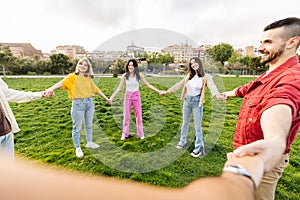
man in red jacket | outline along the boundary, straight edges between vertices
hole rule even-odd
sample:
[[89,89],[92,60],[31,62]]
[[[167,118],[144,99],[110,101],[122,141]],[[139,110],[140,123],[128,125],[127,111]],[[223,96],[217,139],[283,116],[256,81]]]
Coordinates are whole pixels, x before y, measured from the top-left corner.
[[[267,141],[272,148],[272,153],[270,161],[277,164],[269,172],[265,174],[256,192],[256,199],[274,199],[276,185],[289,161],[289,154],[292,142],[294,141],[298,132],[300,123],[300,65],[296,52],[300,43],[300,18],[287,18],[275,22],[265,27],[260,46],[257,51],[261,54],[261,64],[269,64],[269,69],[258,78],[243,86],[238,87],[231,91],[222,93],[221,100],[225,100],[229,97],[240,97],[244,98],[241,107],[234,136],[233,144],[235,149],[244,145],[260,140]],[[251,153],[260,153],[260,149],[259,151]]]

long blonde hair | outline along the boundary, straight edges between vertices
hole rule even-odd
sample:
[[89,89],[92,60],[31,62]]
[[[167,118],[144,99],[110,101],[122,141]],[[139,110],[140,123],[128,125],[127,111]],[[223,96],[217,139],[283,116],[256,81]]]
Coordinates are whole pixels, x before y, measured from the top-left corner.
[[76,66],[75,70],[75,74],[79,74],[79,68],[78,70],[79,64],[80,63],[84,61],[86,62],[88,66],[88,70],[85,72],[84,76],[92,78],[94,78],[94,74],[93,72],[92,65],[89,60],[88,58],[83,58],[79,60]]

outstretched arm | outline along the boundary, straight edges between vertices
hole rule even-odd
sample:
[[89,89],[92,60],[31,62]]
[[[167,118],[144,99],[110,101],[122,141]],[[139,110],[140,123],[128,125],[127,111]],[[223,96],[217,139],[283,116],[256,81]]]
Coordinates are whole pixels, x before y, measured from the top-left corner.
[[[242,175],[229,172],[223,172],[221,176],[217,177],[212,177],[202,178],[181,189],[169,189],[151,186],[124,180],[124,181],[109,178],[89,176],[74,174],[67,172],[43,168],[17,160],[13,163],[7,161],[0,153],[0,179],[5,181],[0,181],[1,193],[1,198],[6,199],[15,200],[23,198],[34,200],[46,199],[51,199],[62,200],[70,198],[74,200],[80,200],[87,197],[91,200],[95,199],[111,199],[111,200],[123,198],[123,199],[160,200],[171,199],[175,200],[179,199],[183,200],[187,199],[196,200],[204,199],[217,200],[254,200],[254,188],[251,179]],[[264,164],[259,156],[240,157],[230,156],[225,165],[242,165],[250,173],[257,186],[263,174]]]
[[106,97],[106,95],[99,89],[97,92],[97,94],[103,98],[104,100],[105,98],[105,100],[109,105],[111,103],[108,97]]
[[230,97],[236,97],[236,92],[237,88],[234,89],[230,91],[224,92],[223,92],[216,96],[216,98],[219,100],[223,100],[221,101],[226,100]]
[[125,83],[125,76],[124,74],[121,78],[120,82],[118,86],[113,93],[110,98],[111,102],[113,99],[113,97],[114,99],[116,95],[117,97],[117,95],[122,89]]
[[225,200],[241,200],[239,199],[248,200],[255,200],[255,189],[254,184],[255,182],[255,186],[259,185],[263,175],[264,164],[262,160],[259,156],[237,157],[231,154],[225,164],[224,170],[228,165],[235,166],[239,166],[246,170],[251,176],[251,178],[243,175],[225,171],[218,177],[209,177],[201,178],[195,181],[186,187],[185,199],[194,199]]
[[141,80],[146,86],[152,90],[157,92],[160,93],[161,91],[156,88],[149,83],[144,76],[144,74],[143,76],[140,72],[140,78]]
[[176,91],[184,86],[184,83],[186,78],[183,78],[183,79],[175,84],[170,88],[166,91],[161,93],[163,94],[162,95],[168,94],[172,93]]
[[55,84],[51,87],[46,90],[46,94],[50,96],[54,95],[54,90],[55,90],[62,87],[63,86],[62,81],[63,80],[59,81],[59,82]]
[[211,93],[211,97],[213,98],[218,96],[216,95],[219,95],[219,93],[218,89],[215,84],[211,75],[207,74],[206,73],[205,77],[207,80],[207,85]]
[[0,85],[1,91],[2,91],[4,95],[7,100],[7,101],[11,102],[15,102],[19,103],[28,102],[37,99],[42,98],[40,97],[44,96],[46,97],[44,92],[29,92],[21,91],[9,88],[7,84],[0,78]]

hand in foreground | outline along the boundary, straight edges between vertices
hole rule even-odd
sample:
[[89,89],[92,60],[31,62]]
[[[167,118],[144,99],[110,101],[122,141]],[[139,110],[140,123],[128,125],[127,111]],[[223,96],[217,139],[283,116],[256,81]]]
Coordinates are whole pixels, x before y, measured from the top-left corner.
[[271,171],[272,168],[277,164],[278,160],[279,159],[274,159],[274,148],[271,142],[263,139],[264,140],[260,140],[253,142],[253,143],[242,146],[233,151],[233,154],[238,157],[244,156],[248,156],[257,155],[263,160],[264,164],[264,171],[267,172]]

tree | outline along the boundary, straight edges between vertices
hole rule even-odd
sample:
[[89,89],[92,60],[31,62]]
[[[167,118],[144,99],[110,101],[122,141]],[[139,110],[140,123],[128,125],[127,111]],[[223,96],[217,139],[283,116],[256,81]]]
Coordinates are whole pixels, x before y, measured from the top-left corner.
[[174,57],[169,54],[161,54],[157,52],[152,52],[154,53],[146,53],[142,56],[145,57],[146,57],[148,64],[148,69],[151,70],[151,71],[160,69],[163,64],[167,65],[174,62]]
[[34,69],[35,67],[35,72],[38,74],[51,74],[51,61],[45,60],[39,60],[41,61],[37,61],[34,66],[35,66]]
[[232,65],[238,62],[240,58],[240,55],[237,54],[239,53],[233,52],[228,60],[228,64],[231,65]]
[[52,65],[51,70],[51,74],[64,74],[69,72],[71,67],[73,66],[72,62],[71,62],[69,57],[63,54],[54,54],[50,56],[51,63]]
[[224,66],[225,61],[228,61],[229,57],[230,58],[234,51],[233,47],[229,44],[224,43],[220,43],[220,44],[214,46],[210,49],[207,52],[211,55],[213,60],[216,62],[221,62]]
[[119,59],[115,61],[114,61],[112,65],[111,63],[110,70],[110,71],[113,75],[113,77],[117,77],[119,73],[120,74],[126,73],[125,72],[125,66],[127,62],[127,61],[123,59]]
[[0,66],[2,66],[3,73],[4,77],[6,74],[6,70],[7,66],[13,59],[13,58],[12,54],[8,46],[2,46],[0,43]]
[[268,66],[266,65],[262,65],[260,61],[260,57],[251,57],[249,61],[249,66],[248,64],[249,72],[249,73],[256,74],[260,74],[267,70]]

